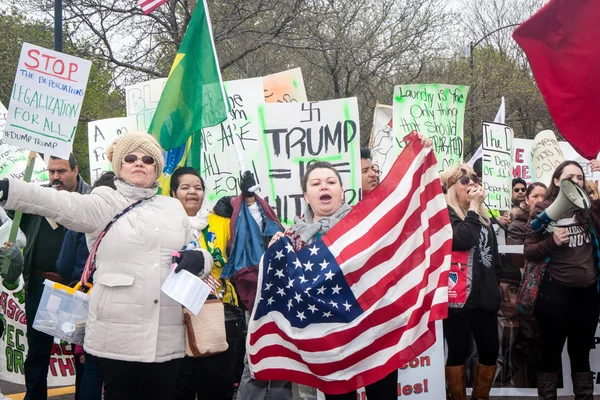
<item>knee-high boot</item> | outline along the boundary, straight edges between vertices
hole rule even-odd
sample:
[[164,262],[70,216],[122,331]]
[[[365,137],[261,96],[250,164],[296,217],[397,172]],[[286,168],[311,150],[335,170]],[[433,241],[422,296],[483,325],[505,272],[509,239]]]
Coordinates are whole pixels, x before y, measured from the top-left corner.
[[474,378],[473,387],[473,391],[471,397],[472,400],[490,400],[489,394],[495,375],[496,365],[490,366],[486,366],[478,363],[476,367]]
[[460,365],[458,366],[445,366],[445,372],[447,385],[447,389],[448,393],[450,399],[455,400],[466,400],[466,386],[465,365]]
[[537,375],[538,399],[543,400],[557,400],[558,372],[538,372]]
[[593,376],[592,372],[583,372],[579,373],[572,373],[573,391],[574,389],[575,400],[593,400],[593,391],[594,387]]

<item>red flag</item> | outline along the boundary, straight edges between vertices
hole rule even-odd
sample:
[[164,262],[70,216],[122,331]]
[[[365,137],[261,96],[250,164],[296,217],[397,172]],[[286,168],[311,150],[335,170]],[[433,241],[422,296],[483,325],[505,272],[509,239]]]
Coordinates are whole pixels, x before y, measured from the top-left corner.
[[516,29],[513,34],[513,38],[526,53],[536,81],[556,125],[560,132],[580,155],[588,159],[594,159],[600,150],[600,130],[598,126],[600,103],[600,0],[551,0],[540,10]]
[[138,0],[143,12],[147,14],[153,13],[152,12],[163,4],[167,2],[169,0]]
[[248,363],[257,380],[289,380],[311,386],[332,394],[348,392],[381,379],[419,355],[435,342],[435,321],[446,318],[448,310],[448,278],[452,233],[447,207],[441,188],[436,160],[432,150],[423,148],[418,139],[413,139],[401,154],[382,183],[324,236],[296,252],[286,236],[268,248],[262,259],[258,285],[259,291],[248,330]]

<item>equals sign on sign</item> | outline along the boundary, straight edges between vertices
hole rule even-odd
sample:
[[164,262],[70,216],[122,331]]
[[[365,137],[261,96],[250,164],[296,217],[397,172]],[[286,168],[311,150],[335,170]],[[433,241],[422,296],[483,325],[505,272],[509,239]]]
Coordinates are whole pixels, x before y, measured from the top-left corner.
[[290,179],[292,174],[290,169],[271,169],[269,173],[270,178],[277,179]]

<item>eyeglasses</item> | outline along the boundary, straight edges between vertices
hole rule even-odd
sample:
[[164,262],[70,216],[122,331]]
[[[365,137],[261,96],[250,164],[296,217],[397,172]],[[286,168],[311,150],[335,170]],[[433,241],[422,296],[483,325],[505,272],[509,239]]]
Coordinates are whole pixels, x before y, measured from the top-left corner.
[[460,177],[461,178],[457,178],[453,176],[448,179],[446,190],[453,186],[456,182],[460,182],[461,184],[465,186],[469,184],[469,181],[473,181],[473,183],[477,184],[479,183],[479,179],[477,175],[473,174],[469,176],[466,170],[462,170],[465,174]]
[[141,158],[142,162],[147,165],[153,165],[155,164],[155,160],[152,156],[146,155],[139,157],[137,155],[133,154],[129,154],[125,156],[124,155],[123,162],[130,164],[134,163],[139,159]]
[[515,188],[512,190],[516,193],[520,193],[518,192],[524,193],[526,192],[526,188]]
[[477,175],[473,174],[474,175],[464,175],[461,177],[460,177],[458,181],[463,185],[468,185],[470,181],[473,181],[473,183],[477,184],[479,183],[479,179]]

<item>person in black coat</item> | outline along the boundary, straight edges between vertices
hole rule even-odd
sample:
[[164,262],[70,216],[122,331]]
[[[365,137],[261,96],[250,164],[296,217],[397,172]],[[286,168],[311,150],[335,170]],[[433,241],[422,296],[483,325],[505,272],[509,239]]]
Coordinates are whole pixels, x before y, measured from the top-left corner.
[[495,234],[483,207],[485,192],[472,168],[467,164],[460,164],[451,167],[442,173],[441,179],[445,189],[453,232],[452,263],[449,278],[449,310],[448,317],[444,322],[444,334],[448,348],[448,358],[446,364],[446,377],[449,395],[453,399],[466,400],[465,362],[469,355],[470,337],[474,336],[478,353],[478,363],[476,367],[473,388],[472,399],[489,399],[489,392],[494,378],[499,347],[497,315],[500,305],[501,297],[499,284],[502,268]]

